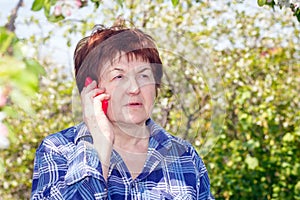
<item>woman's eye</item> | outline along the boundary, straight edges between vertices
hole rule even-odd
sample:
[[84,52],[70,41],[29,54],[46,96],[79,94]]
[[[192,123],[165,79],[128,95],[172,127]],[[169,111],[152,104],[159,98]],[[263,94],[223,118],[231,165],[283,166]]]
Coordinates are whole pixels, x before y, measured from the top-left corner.
[[146,73],[141,74],[139,75],[141,79],[142,78],[150,78],[150,75]]
[[123,75],[116,75],[118,76],[114,76],[113,79],[122,79],[123,77]]

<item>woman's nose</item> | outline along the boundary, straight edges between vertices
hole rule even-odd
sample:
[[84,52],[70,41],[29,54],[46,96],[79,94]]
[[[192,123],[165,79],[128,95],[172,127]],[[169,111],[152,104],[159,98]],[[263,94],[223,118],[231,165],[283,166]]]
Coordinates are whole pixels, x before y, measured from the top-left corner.
[[140,91],[140,87],[136,79],[134,78],[130,78],[127,90],[129,94],[138,94]]

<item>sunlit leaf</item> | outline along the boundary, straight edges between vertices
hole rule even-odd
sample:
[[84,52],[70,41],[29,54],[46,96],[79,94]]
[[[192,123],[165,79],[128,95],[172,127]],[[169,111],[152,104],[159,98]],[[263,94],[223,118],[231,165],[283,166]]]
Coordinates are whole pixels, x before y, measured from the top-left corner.
[[3,80],[4,77],[8,77],[19,72],[20,70],[24,70],[26,67],[25,63],[13,57],[9,56],[0,56],[0,76]]
[[254,169],[258,166],[259,163],[257,158],[253,157],[252,157],[249,155],[248,154],[245,160],[245,161],[248,166],[248,168],[253,170]]
[[117,2],[122,8],[123,6],[124,0],[117,0]]
[[264,6],[266,4],[266,0],[257,0],[258,5],[260,6]]
[[34,59],[25,59],[26,66],[28,70],[37,76],[44,75],[45,75],[46,72],[45,71],[44,67],[42,65],[41,66],[39,62]]
[[14,89],[16,90],[13,90],[10,95],[12,100],[16,106],[28,113],[29,115],[33,115],[34,111],[31,105],[31,99],[32,97],[28,95],[25,95],[23,91]]
[[179,0],[170,0],[172,1],[172,5],[175,6],[177,6],[179,4]]
[[16,38],[15,34],[6,30],[5,28],[1,27],[0,28],[0,53],[6,53],[6,52],[8,48],[12,43],[15,38],[16,40]]
[[31,10],[36,11],[38,11],[42,9],[44,5],[44,0],[34,0],[33,4],[32,5]]
[[44,2],[43,1],[44,5],[43,4],[44,7],[44,13],[47,18],[50,17],[51,2],[51,0],[43,0]]
[[48,12],[46,16],[47,18],[47,20],[54,23],[62,20],[66,18],[62,15],[56,16],[52,15],[51,16]]
[[282,140],[286,142],[292,142],[294,139],[295,138],[294,135],[290,134],[292,133],[287,133],[283,136]]

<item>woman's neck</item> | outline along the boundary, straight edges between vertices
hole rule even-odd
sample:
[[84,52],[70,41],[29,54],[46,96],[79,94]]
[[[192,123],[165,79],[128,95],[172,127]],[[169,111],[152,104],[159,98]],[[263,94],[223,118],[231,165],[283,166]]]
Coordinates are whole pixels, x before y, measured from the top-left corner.
[[116,150],[119,149],[131,151],[136,151],[134,152],[140,153],[146,151],[147,151],[150,134],[148,127],[144,123],[143,125],[129,124],[120,123],[116,123],[114,124],[113,124],[115,140],[114,141],[114,147]]

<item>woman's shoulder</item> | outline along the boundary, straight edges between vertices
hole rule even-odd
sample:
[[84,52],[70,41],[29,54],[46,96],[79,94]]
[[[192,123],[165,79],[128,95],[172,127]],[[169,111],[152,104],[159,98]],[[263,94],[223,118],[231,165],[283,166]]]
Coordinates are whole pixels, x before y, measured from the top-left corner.
[[71,145],[74,145],[76,136],[77,134],[76,135],[77,130],[76,130],[78,125],[74,125],[74,126],[69,127],[60,131],[53,133],[45,137],[40,144],[37,150],[37,152],[52,151],[56,151],[60,148],[67,147]]
[[192,144],[188,141],[179,136],[172,134],[166,131],[164,131],[164,134],[169,138],[172,143],[173,148],[175,146],[177,146],[185,149],[186,152],[189,152],[194,150],[194,148]]
[[51,134],[46,137],[45,137],[44,141],[52,141],[54,143],[59,143],[70,142],[74,141],[76,129],[76,126],[73,126],[69,127],[60,131]]

